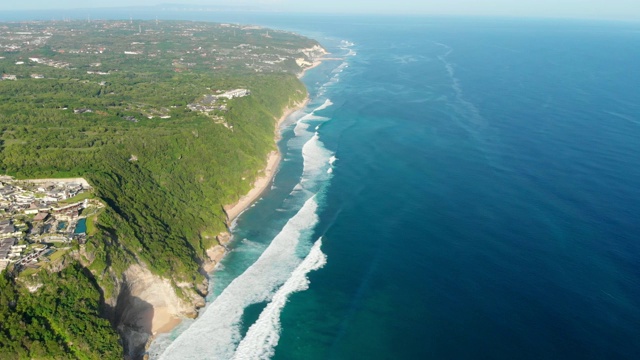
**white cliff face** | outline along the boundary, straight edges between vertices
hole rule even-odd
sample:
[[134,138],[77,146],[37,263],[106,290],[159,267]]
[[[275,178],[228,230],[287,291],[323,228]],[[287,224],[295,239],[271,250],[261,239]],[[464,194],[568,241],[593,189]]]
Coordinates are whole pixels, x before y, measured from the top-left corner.
[[138,264],[130,266],[123,274],[123,287],[118,298],[117,304],[118,312],[117,317],[118,330],[122,333],[128,355],[132,358],[139,358],[143,353],[148,342],[155,333],[169,330],[184,318],[197,316],[197,308],[205,305],[203,297],[199,295],[192,289],[191,284],[181,284],[181,289],[189,300],[185,300],[178,296],[170,280],[161,277],[153,274],[146,268]]
[[303,71],[297,75],[299,77],[303,76],[305,71],[316,66],[320,64],[322,57],[328,54],[326,50],[319,45],[315,45],[312,47],[299,50],[299,54],[304,55],[295,59],[296,63]]
[[316,45],[310,48],[302,49],[301,51],[307,58],[312,59],[318,58],[323,56],[327,54],[327,51],[319,45]]
[[[170,281],[153,274],[147,269],[137,264],[129,267],[124,274],[124,278],[129,290],[130,296],[134,303],[126,312],[142,321],[146,316],[151,315],[151,332],[155,333],[174,317],[194,316],[197,312],[194,305],[179,298],[172,286]],[[143,302],[151,306],[147,309],[136,309],[135,302]],[[123,316],[123,320],[131,320]],[[135,310],[143,310],[140,312]]]

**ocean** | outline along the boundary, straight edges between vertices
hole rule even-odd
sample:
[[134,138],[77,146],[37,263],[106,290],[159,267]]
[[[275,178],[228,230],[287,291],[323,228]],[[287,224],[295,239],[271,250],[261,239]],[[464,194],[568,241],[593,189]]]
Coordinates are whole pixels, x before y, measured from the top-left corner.
[[449,359],[472,358],[509,359],[640,359],[640,70],[640,24],[550,20],[328,17],[287,19],[271,16],[260,23],[298,31],[321,41],[338,60],[327,61],[304,77],[313,102],[302,112],[294,115],[284,129],[280,148],[285,157],[272,189],[235,224],[233,250],[214,277],[214,292],[201,318],[163,340],[175,339],[159,359]]
[[[298,32],[319,40],[337,60],[326,61],[303,77],[312,98],[307,108],[291,116],[283,128],[279,146],[284,158],[271,189],[234,223],[232,250],[214,275],[209,303],[196,321],[186,321],[171,334],[159,337],[149,351],[155,359],[640,359],[640,56],[640,23],[566,20],[321,16],[244,13],[160,13],[160,17],[259,24]],[[156,13],[138,16],[154,19]]]

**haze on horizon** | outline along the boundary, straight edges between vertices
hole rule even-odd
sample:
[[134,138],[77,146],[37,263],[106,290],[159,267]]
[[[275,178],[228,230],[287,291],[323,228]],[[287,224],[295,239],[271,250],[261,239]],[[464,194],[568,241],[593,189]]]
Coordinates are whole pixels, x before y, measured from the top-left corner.
[[440,0],[326,0],[322,1],[270,0],[241,0],[232,2],[220,0],[135,0],[113,0],[103,3],[88,3],[84,0],[58,0],[54,2],[47,0],[27,0],[20,2],[1,2],[0,11],[21,10],[79,9],[108,7],[155,6],[161,4],[175,4],[220,7],[232,7],[239,10],[243,9],[286,12],[308,12],[342,14],[414,14],[437,15],[488,16],[563,18],[575,18],[640,20],[640,2],[636,0],[483,0],[456,0],[452,1]]

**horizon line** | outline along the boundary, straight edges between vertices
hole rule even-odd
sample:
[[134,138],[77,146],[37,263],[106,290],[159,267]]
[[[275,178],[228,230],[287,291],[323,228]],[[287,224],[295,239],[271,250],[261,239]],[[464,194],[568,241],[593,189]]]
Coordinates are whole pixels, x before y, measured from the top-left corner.
[[[407,13],[403,12],[355,12],[349,11],[343,12],[321,11],[301,11],[297,10],[289,11],[280,9],[276,10],[271,10],[259,6],[233,5],[223,6],[215,5],[177,4],[165,3],[154,5],[110,6],[49,8],[33,9],[28,8],[4,10],[0,9],[4,13],[43,12],[85,11],[106,10],[136,10],[153,9],[163,11],[165,7],[179,8],[183,9],[179,11],[187,12],[194,10],[203,11],[201,10],[227,12],[240,12],[270,14],[310,15],[327,16],[352,16],[403,17],[437,17],[460,18],[470,18],[489,19],[493,18],[505,20],[507,19],[546,20],[555,20],[590,21],[640,23],[640,18],[632,17],[599,17],[556,15],[489,14],[462,14],[452,13],[418,12]],[[32,19],[30,20],[19,20],[22,21],[45,21],[38,19]],[[2,15],[0,15],[0,22],[5,22],[8,20],[2,20]]]

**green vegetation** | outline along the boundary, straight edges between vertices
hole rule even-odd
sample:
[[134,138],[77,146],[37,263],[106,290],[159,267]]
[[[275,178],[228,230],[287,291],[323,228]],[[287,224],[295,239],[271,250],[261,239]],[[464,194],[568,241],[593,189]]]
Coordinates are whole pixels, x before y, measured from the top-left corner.
[[[36,275],[45,285],[33,294],[6,277],[0,280],[0,357],[10,354],[9,358],[71,357],[76,358],[119,357],[122,350],[108,322],[99,317],[104,300],[117,297],[117,281],[131,264],[142,261],[151,270],[174,281],[198,284],[204,279],[198,270],[207,248],[215,244],[215,234],[225,230],[226,217],[222,206],[234,202],[247,191],[264,164],[268,152],[274,149],[273,134],[275,121],[284,108],[304,99],[307,91],[295,75],[300,69],[294,59],[308,56],[300,51],[318,43],[287,33],[245,29],[235,26],[180,22],[162,23],[100,22],[96,24],[72,23],[29,23],[29,33],[53,34],[39,44],[9,35],[24,29],[25,24],[7,24],[0,41],[23,41],[17,51],[1,53],[0,73],[17,75],[17,81],[0,81],[0,172],[20,178],[84,177],[94,186],[95,192],[71,200],[79,201],[88,196],[99,198],[107,207],[87,220],[88,237],[83,256],[65,262],[71,265],[57,275],[41,271]],[[186,106],[205,96],[237,88],[249,89],[252,95],[224,101],[226,108],[211,114],[191,110]],[[42,74],[45,79],[31,78],[33,73]],[[30,61],[37,57],[47,60]]]
[[86,199],[93,199],[94,197],[92,193],[88,191],[85,191],[73,197],[59,202],[59,204],[69,204],[76,203],[82,201]]
[[67,252],[64,250],[57,250],[57,251],[49,256],[49,260],[53,262],[54,261],[58,260]]
[[99,317],[101,302],[99,289],[80,265],[76,263],[59,273],[51,274],[40,272],[38,281],[44,284],[39,290],[32,294],[4,274],[0,274],[0,359],[62,358],[89,359],[116,359],[121,357],[122,349],[118,342],[118,335],[111,327],[108,321]]
[[97,230],[95,223],[96,220],[99,215],[100,214],[95,215],[91,215],[86,218],[87,236],[91,236],[95,234]]

